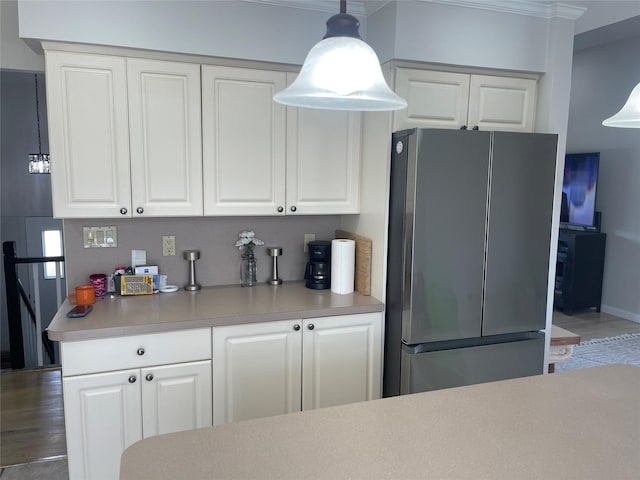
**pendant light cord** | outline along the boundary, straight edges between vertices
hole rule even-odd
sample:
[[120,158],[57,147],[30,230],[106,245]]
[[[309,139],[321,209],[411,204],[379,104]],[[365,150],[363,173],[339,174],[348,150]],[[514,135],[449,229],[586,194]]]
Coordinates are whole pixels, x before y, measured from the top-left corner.
[[340,13],[346,13],[346,0],[340,0]]
[[40,122],[39,111],[39,104],[38,85],[37,74],[34,74],[35,84],[36,107],[37,124],[38,138],[39,154],[42,155],[41,142]]

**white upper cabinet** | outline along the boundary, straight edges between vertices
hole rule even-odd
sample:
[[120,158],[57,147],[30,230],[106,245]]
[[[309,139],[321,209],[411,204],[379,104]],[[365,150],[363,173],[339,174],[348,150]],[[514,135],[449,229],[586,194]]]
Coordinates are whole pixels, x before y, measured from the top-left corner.
[[409,128],[463,128],[489,130],[532,132],[534,127],[537,83],[535,79],[470,74],[403,68],[398,68],[396,72],[395,91],[408,101],[408,108],[394,113],[394,130]]
[[204,215],[276,215],[285,211],[285,168],[286,108],[273,101],[273,95],[286,87],[286,74],[282,72],[202,65],[202,94]]
[[46,51],[46,83],[50,152],[51,156],[53,211],[55,217],[113,217],[131,214],[130,183],[129,134],[127,106],[126,63],[123,58],[108,56]]
[[467,123],[467,114],[469,98],[469,75],[455,73],[401,68],[397,68],[396,73],[396,93],[407,101],[408,108],[394,112],[394,130],[401,130],[407,128],[459,128]]
[[273,101],[272,96],[292,82],[296,75],[278,72],[230,67],[203,66],[203,142],[205,215],[279,215],[310,214],[346,214],[359,212],[360,159],[361,155],[361,114],[357,112],[334,111],[286,107]]
[[467,125],[471,128],[477,125],[480,130],[491,130],[525,132],[533,132],[534,128],[536,97],[536,81],[531,79],[481,75],[472,75],[470,82],[470,99]]
[[132,187],[131,194],[134,215],[155,216],[194,216],[203,214],[202,181],[201,114],[200,79],[200,65],[183,63],[137,59],[127,59],[127,65]]
[[273,101],[273,96],[293,81],[296,75],[286,72],[107,55],[46,50],[46,73],[54,216],[64,218],[223,216],[338,214],[357,214],[360,208],[361,113],[286,107]]
[[46,51],[46,71],[50,145],[52,160],[53,209],[55,217],[114,217],[203,215],[200,92],[200,65],[194,64],[122,58],[115,56]]
[[[361,112],[354,112],[287,107],[287,185],[286,192],[287,214],[342,214],[359,213],[360,160],[361,156]],[[288,74],[288,84],[292,83],[295,78],[294,74]]]

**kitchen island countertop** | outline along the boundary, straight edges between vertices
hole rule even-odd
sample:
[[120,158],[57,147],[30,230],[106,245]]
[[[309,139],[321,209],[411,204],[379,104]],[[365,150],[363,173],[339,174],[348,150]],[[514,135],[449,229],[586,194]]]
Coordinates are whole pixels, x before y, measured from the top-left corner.
[[49,339],[56,341],[67,341],[95,339],[187,329],[283,320],[298,319],[377,312],[384,311],[384,304],[374,297],[362,295],[356,292],[342,295],[333,293],[329,290],[315,290],[306,288],[303,282],[286,282],[278,286],[260,284],[254,287],[227,286],[205,287],[195,293],[182,290],[171,293],[160,293],[152,295],[105,297],[97,299],[92,312],[84,318],[67,318],[66,313],[74,306],[67,301],[63,303],[48,328]]
[[123,454],[120,480],[207,479],[407,479],[422,478],[445,479],[540,479],[561,478],[590,479],[636,479],[640,468],[640,367],[625,365],[609,365],[592,368],[462,387],[314,410],[147,438],[129,447]]

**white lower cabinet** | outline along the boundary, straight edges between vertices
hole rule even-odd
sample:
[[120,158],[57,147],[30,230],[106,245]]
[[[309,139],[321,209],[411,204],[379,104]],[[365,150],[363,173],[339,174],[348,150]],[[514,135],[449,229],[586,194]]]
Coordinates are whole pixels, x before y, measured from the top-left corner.
[[[156,435],[204,427],[212,425],[212,373],[210,328],[178,332],[75,342],[61,342],[63,373],[71,371],[81,373],[63,377],[63,389],[69,475],[70,480],[118,479],[121,453],[131,444],[141,439]],[[82,361],[83,356],[89,359],[100,353],[100,342],[106,342],[111,354],[102,356],[102,362]],[[121,364],[129,362],[132,368],[104,372],[109,364]],[[203,360],[174,363],[168,363],[177,357]],[[87,373],[89,368],[101,373]]]
[[340,404],[376,399],[381,397],[382,331],[382,313],[370,313],[299,320],[290,320],[213,328],[214,362],[213,366],[214,398],[214,425]]

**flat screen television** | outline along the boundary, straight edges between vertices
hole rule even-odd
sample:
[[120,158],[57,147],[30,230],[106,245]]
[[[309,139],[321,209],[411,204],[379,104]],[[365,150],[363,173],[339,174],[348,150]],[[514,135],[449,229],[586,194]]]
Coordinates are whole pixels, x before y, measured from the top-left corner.
[[599,152],[592,153],[576,153],[566,154],[563,180],[561,213],[560,222],[566,226],[572,225],[586,227],[594,227],[597,180],[599,164]]

